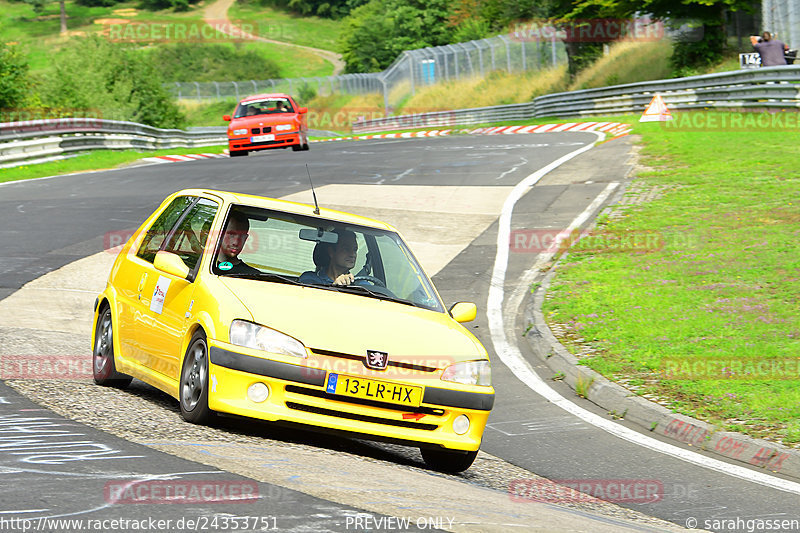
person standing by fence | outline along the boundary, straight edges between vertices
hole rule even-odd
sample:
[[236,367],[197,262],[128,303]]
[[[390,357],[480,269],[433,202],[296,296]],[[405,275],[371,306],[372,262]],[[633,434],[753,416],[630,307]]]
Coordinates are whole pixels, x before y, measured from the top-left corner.
[[775,66],[786,65],[785,52],[788,51],[788,46],[783,42],[773,39],[770,32],[765,31],[760,38],[756,36],[751,36],[751,42],[754,48],[759,54],[761,58],[761,66]]

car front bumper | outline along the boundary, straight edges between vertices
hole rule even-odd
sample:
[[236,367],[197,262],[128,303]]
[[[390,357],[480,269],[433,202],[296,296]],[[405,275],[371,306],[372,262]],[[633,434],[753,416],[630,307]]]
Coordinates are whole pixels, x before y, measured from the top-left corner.
[[[409,444],[439,446],[456,450],[474,451],[479,448],[483,432],[494,401],[494,392],[482,393],[425,385],[421,406],[413,407],[337,395],[326,392],[327,370],[282,362],[244,354],[209,344],[209,368],[211,388],[209,394],[209,406],[212,410],[271,421],[279,421],[306,424],[338,431]],[[269,397],[258,404],[247,397],[247,390],[250,385],[261,382],[269,386]],[[467,432],[459,436],[453,429],[454,419],[465,414],[470,422]],[[408,379],[405,384],[422,385]]]

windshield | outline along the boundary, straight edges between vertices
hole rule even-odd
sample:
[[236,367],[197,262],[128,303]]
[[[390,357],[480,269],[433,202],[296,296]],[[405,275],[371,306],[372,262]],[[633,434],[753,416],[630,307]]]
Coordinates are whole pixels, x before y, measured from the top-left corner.
[[[337,290],[371,298],[387,299],[436,311],[443,312],[444,308],[431,283],[399,235],[395,232],[244,206],[233,206],[230,210],[215,252],[212,271],[220,276],[243,277],[271,282],[295,283],[327,290]],[[333,283],[344,275],[345,283]]]
[[241,118],[241,117],[294,112],[291,102],[286,98],[272,98],[263,100],[244,102],[239,104],[234,114],[234,118]]

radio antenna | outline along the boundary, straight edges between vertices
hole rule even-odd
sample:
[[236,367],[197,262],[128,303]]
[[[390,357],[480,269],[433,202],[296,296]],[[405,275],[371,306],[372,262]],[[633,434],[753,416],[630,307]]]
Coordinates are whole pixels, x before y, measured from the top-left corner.
[[311,186],[312,194],[314,200],[315,206],[315,210],[312,212],[317,215],[320,215],[320,211],[315,192],[312,180],[311,179],[310,173],[307,162],[306,164],[306,168]]

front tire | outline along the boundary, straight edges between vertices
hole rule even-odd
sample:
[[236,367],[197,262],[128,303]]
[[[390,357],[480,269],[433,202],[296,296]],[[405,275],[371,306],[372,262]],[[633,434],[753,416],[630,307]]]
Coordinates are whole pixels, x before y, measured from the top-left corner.
[[473,463],[477,455],[478,451],[465,452],[461,451],[453,450],[435,449],[421,448],[421,453],[425,462],[431,469],[446,473],[454,474],[462,472],[468,469]]
[[113,321],[110,307],[106,305],[99,311],[95,334],[95,340],[93,352],[93,377],[96,384],[104,386],[109,386],[123,389],[131,383],[132,377],[116,371],[114,356]]
[[299,144],[294,144],[296,145],[291,145],[291,149],[296,152],[302,150],[302,146]]
[[188,422],[198,424],[209,424],[215,417],[216,413],[208,408],[209,379],[208,346],[204,332],[200,330],[192,337],[183,360],[179,388],[180,415]]
[[244,150],[240,150],[236,151],[229,151],[229,156],[232,157],[246,156],[248,155],[248,151]]

